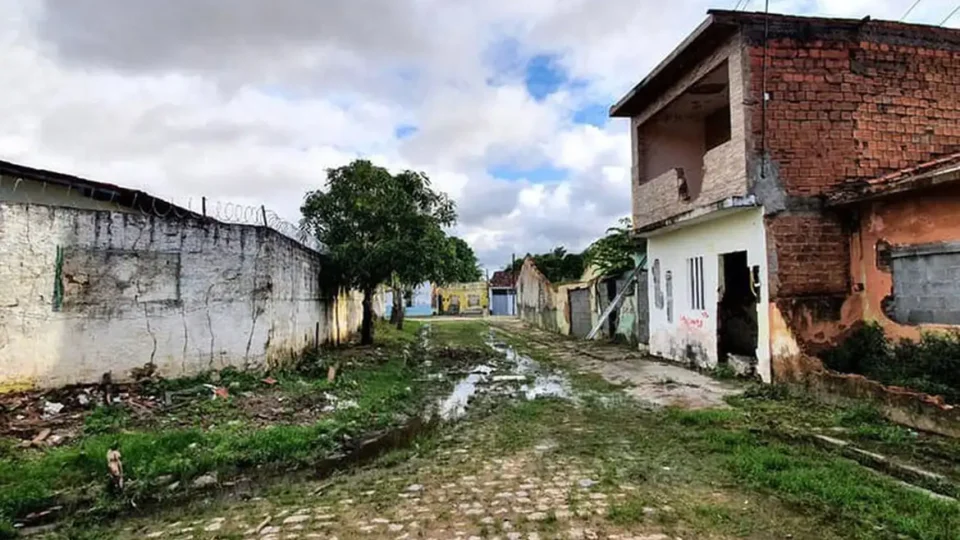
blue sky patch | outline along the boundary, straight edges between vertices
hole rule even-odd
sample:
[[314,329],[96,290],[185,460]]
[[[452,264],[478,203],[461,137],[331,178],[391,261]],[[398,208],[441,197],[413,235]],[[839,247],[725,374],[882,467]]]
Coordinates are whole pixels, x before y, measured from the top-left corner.
[[397,125],[394,132],[395,138],[400,139],[404,139],[409,137],[417,133],[418,129],[416,126],[407,124]]
[[521,169],[509,166],[500,165],[494,167],[488,168],[487,172],[493,177],[505,180],[515,181],[524,179],[533,183],[545,183],[561,181],[567,178],[567,171],[564,169],[546,165],[530,169]]
[[528,93],[535,99],[540,101],[559,90],[569,79],[567,73],[557,62],[558,57],[554,55],[536,55],[527,62],[525,76],[525,82]]
[[576,111],[573,116],[573,122],[580,124],[588,124],[603,128],[609,120],[608,105],[606,104],[597,103],[586,106]]

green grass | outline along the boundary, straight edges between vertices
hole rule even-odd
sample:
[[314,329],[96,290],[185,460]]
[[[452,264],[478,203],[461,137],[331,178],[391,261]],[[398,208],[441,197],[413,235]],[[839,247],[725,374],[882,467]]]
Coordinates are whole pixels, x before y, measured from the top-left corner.
[[[197,416],[197,424],[210,424],[209,414],[219,419],[213,428],[190,425],[154,429],[152,425],[132,426],[129,412],[118,407],[99,407],[85,418],[82,437],[75,443],[41,451],[6,451],[0,454],[0,522],[8,525],[13,518],[44,508],[56,502],[115,507],[127,500],[154,499],[160,494],[167,494],[166,486],[174,480],[186,485],[199,475],[215,471],[224,479],[244,469],[263,466],[286,468],[311,464],[331,453],[344,439],[395,423],[399,414],[412,414],[418,409],[424,390],[416,381],[417,371],[392,351],[383,359],[370,364],[354,363],[343,367],[335,383],[309,379],[298,373],[282,373],[274,375],[280,382],[270,390],[287,397],[294,403],[315,393],[329,390],[342,399],[356,400],[357,407],[340,409],[311,425],[274,425],[260,429],[245,420],[237,420],[230,402],[202,400],[186,414]],[[116,445],[121,453],[128,486],[121,499],[108,494],[107,450]],[[232,393],[256,387],[265,390],[259,375],[227,372],[218,384],[230,385]],[[168,389],[189,388],[211,377],[205,375],[184,381],[165,381],[159,384]]]
[[[954,539],[960,529],[960,507],[906,489],[846,459],[812,446],[786,444],[765,435],[760,422],[750,411],[735,409],[694,411],[673,409],[652,412],[624,400],[605,407],[595,403],[579,407],[563,401],[524,402],[501,412],[492,421],[496,426],[491,444],[500,451],[512,451],[548,438],[558,442],[557,451],[594,462],[613,483],[632,482],[642,488],[636,497],[611,505],[608,517],[617,524],[625,525],[651,519],[642,515],[651,498],[670,496],[678,499],[679,520],[701,532],[718,532],[740,536],[774,534],[783,529],[779,520],[789,517],[792,529],[802,532],[801,537],[874,538],[881,531],[923,539]],[[738,494],[731,498],[770,508],[769,511],[702,502],[704,486],[731,486]]]

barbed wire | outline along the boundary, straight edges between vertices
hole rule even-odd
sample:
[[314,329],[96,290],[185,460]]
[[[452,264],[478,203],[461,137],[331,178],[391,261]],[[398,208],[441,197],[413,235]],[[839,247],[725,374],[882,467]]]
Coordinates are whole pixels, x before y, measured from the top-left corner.
[[[324,244],[302,226],[290,222],[263,205],[257,206],[240,204],[228,201],[217,201],[204,197],[188,197],[183,200],[162,199],[140,191],[104,185],[75,185],[50,182],[43,180],[15,178],[0,175],[0,201],[39,205],[78,207],[91,210],[124,210],[166,219],[206,219],[228,224],[264,227],[271,229],[311,250],[322,253],[327,252]],[[82,206],[69,204],[71,197],[85,198],[88,204]]]

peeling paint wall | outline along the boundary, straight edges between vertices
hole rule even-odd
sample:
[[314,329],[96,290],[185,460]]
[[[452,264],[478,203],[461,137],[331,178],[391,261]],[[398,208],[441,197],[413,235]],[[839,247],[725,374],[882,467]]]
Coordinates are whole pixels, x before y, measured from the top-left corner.
[[229,366],[246,367],[283,363],[314,342],[316,332],[321,342],[344,341],[359,327],[362,316],[360,297],[355,293],[341,293],[335,302],[323,298],[319,289],[320,256],[270,229],[187,219],[171,220],[135,214],[0,202],[0,319],[0,385],[52,386],[98,381],[106,371],[119,381],[128,378],[130,370],[152,361],[165,378]]
[[[890,257],[892,253],[913,246],[943,242],[955,242],[960,240],[960,188],[950,186],[864,203],[859,210],[859,226],[851,238],[851,281],[854,285],[854,294],[846,301],[855,317],[880,323],[891,337],[917,339],[924,330],[954,327],[935,324],[906,324],[894,320],[888,314],[897,295],[894,285],[893,266]],[[953,283],[960,283],[960,269],[956,269]],[[932,287],[932,275],[921,278]],[[943,293],[945,303],[956,294]],[[931,294],[938,292],[931,288]]]
[[[759,268],[760,298],[758,302],[758,347],[756,352],[758,373],[765,382],[770,380],[769,314],[766,308],[768,297],[765,234],[762,208],[746,209],[705,222],[649,237],[647,245],[647,256],[654,273],[647,292],[650,309],[650,352],[659,356],[708,368],[718,365],[717,333],[718,297],[720,283],[719,258],[724,253],[747,251],[747,266]],[[691,300],[688,258],[703,257],[703,309],[693,309]],[[664,293],[657,290],[659,283],[658,272],[671,277],[672,286]]]
[[489,291],[487,282],[475,282],[471,283],[464,283],[452,284],[440,287],[434,287],[433,291],[434,305],[438,296],[441,300],[438,312],[442,314],[483,315],[488,312],[489,304]]
[[[570,292],[585,290],[589,293],[590,327],[594,327],[607,303],[605,299],[607,293],[606,282],[601,280],[588,268],[580,281],[554,285],[538,270],[532,260],[528,259],[524,263],[517,281],[518,306],[520,319],[543,329],[565,335],[572,335]],[[647,305],[647,272],[643,271],[640,277],[639,286],[636,282],[632,287],[638,287],[633,295],[626,297],[617,313],[617,323],[615,334],[620,338],[635,344],[646,344],[649,340],[649,315]],[[600,337],[613,337],[605,324],[601,329]],[[629,276],[629,272],[618,278],[622,282]]]
[[569,332],[569,322],[566,323],[567,332],[561,332],[559,322],[565,315],[566,298],[563,299],[563,311],[558,311],[558,304],[559,295],[554,287],[550,282],[536,267],[531,259],[527,259],[522,266],[517,282],[518,313],[521,319],[543,329],[565,334]]

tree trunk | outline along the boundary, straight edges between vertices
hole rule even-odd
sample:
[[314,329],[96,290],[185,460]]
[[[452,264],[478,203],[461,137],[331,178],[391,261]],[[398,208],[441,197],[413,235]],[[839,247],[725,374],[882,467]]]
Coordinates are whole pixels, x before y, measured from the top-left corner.
[[390,317],[390,324],[398,324],[400,315],[403,312],[404,304],[402,295],[398,287],[392,287],[392,307]]
[[404,300],[403,307],[399,311],[396,323],[396,327],[398,330],[402,330],[405,317],[405,308],[406,304]]
[[363,292],[362,310],[363,312],[361,332],[361,345],[369,345],[373,344],[373,288],[366,288]]

